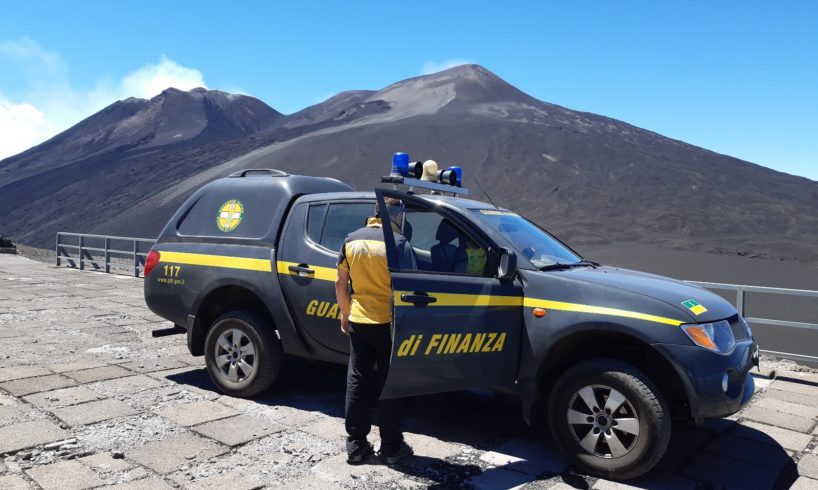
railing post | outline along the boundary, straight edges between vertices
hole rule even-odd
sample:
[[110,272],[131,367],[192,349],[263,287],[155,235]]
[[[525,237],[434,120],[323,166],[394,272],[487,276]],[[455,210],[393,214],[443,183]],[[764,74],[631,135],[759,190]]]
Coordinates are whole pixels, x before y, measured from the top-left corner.
[[110,238],[106,236],[104,240],[104,272],[106,273],[110,273],[109,255],[110,239]]
[[79,261],[79,268],[80,270],[84,270],[83,248],[84,242],[84,236],[80,234],[79,239],[78,255]]
[[139,272],[138,249],[138,244],[137,240],[133,240],[133,249],[134,271],[134,277],[139,277]]
[[740,286],[737,290],[736,305],[736,309],[741,316],[744,317],[745,290],[742,288]]
[[58,268],[61,264],[59,249],[60,247],[60,233],[58,232],[56,236],[55,252],[56,258],[56,265]]

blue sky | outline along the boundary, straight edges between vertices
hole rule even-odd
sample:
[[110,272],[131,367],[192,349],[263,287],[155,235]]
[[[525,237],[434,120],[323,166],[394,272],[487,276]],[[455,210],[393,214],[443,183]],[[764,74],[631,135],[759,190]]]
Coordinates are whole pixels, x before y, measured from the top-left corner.
[[0,158],[64,129],[115,99],[131,95],[148,96],[165,82],[243,92],[256,96],[283,113],[294,112],[345,89],[373,89],[460,61],[477,62],[536,98],[575,109],[606,115],[683,141],[818,181],[818,1],[592,2],[285,2],[28,2],[6,4],[0,19]]

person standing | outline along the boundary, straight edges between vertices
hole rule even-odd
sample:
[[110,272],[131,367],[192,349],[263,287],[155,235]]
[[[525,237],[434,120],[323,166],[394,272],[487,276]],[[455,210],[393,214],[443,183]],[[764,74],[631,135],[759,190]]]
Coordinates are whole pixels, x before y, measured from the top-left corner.
[[[364,463],[375,450],[367,438],[371,428],[370,406],[373,400],[379,399],[386,380],[391,354],[392,291],[381,219],[376,205],[375,216],[367,220],[366,226],[349,234],[341,247],[337,263],[336,296],[341,312],[341,331],[350,337],[350,353],[347,375],[347,388],[345,402],[348,464]],[[386,463],[391,465],[414,452],[405,441],[400,428],[401,418],[401,401],[397,399],[378,400],[378,422],[382,442],[377,455]],[[401,235],[399,226],[405,208],[399,200],[387,198],[388,221],[393,229],[402,267],[415,268],[414,255],[405,237]]]

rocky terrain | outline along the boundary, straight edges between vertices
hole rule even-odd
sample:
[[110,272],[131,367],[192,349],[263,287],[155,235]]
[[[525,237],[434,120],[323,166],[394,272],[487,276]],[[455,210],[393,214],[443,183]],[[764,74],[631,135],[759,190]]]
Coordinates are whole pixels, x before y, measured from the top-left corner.
[[150,101],[131,99],[116,103],[43,144],[0,163],[0,231],[23,243],[50,247],[57,230],[148,237],[155,236],[178,205],[200,185],[241,168],[273,167],[289,172],[339,178],[362,190],[372,189],[388,170],[392,152],[403,151],[418,159],[432,158],[444,165],[461,165],[465,171],[464,183],[477,199],[486,200],[486,191],[497,204],[522,212],[573,245],[636,242],[689,250],[818,263],[818,183],[699,148],[614,119],[576,111],[534,99],[478,65],[465,65],[438,73],[405,80],[376,91],[348,91],[294,114],[283,116],[255,99],[199,89],[186,93],[170,89]]

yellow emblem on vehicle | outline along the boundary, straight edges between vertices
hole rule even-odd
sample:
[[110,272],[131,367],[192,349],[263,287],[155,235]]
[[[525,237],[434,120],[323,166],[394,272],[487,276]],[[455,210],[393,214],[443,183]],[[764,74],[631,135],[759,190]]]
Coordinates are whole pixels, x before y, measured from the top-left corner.
[[238,227],[242,220],[244,212],[244,207],[241,201],[233,199],[226,202],[220,207],[217,217],[217,227],[223,232],[230,232],[234,230]]
[[682,302],[682,305],[686,307],[696,315],[699,315],[708,311],[705,307],[698,303],[696,300],[691,299],[686,301]]

